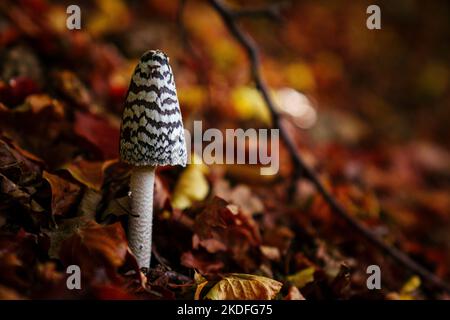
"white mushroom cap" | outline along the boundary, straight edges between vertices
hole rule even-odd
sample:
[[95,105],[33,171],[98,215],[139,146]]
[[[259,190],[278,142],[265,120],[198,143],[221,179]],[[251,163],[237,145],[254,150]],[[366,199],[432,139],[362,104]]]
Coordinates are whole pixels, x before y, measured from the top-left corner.
[[135,70],[128,90],[122,122],[120,138],[120,156],[123,161],[136,166],[186,165],[187,157],[184,129],[173,75],[168,58],[162,51],[152,50],[145,53],[141,58]]

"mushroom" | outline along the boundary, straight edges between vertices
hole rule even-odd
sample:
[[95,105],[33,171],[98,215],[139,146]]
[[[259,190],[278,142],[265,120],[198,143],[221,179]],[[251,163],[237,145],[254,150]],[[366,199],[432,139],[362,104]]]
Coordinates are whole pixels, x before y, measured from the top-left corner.
[[121,160],[133,166],[130,179],[131,211],[128,224],[128,236],[130,249],[137,259],[139,267],[146,270],[150,267],[152,234],[153,204],[153,191],[156,166],[177,165],[186,166],[187,156],[183,124],[172,70],[170,66],[168,57],[161,50],[151,50],[143,54],[135,70],[127,93],[120,134],[120,154]]

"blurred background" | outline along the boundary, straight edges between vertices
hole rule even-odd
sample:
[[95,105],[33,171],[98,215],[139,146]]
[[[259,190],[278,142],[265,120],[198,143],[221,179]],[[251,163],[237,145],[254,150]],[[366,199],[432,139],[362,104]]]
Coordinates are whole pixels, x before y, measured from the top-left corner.
[[[131,76],[140,56],[149,49],[161,49],[168,54],[174,72],[185,128],[190,130],[194,120],[202,120],[204,128],[269,128],[272,124],[269,112],[253,82],[246,53],[229,32],[220,17],[206,1],[151,0],[145,1],[105,0],[87,1],[3,0],[0,4],[0,131],[3,150],[0,154],[1,191],[0,226],[5,231],[23,229],[31,233],[80,215],[80,205],[90,188],[99,194],[93,214],[97,221],[125,221],[112,200],[126,197],[127,179],[113,180],[127,170],[114,162],[118,157],[118,140],[122,109]],[[269,15],[246,11],[238,18],[240,26],[255,40],[262,57],[262,71],[284,120],[286,129],[295,140],[300,153],[353,216],[370,226],[389,243],[398,246],[440,276],[449,280],[450,246],[450,132],[448,128],[450,117],[450,50],[449,1],[376,1],[381,9],[381,30],[368,30],[366,9],[373,1],[261,1],[247,1],[225,1],[233,9],[271,8]],[[342,249],[341,255],[356,257],[350,266],[361,273],[369,262],[386,263],[381,253],[370,253],[355,243],[357,236],[343,231],[348,227],[337,219],[306,180],[290,181],[294,172],[287,149],[280,145],[281,169],[277,176],[260,176],[258,167],[246,165],[213,166],[192,172],[179,188],[180,168],[173,173],[162,170],[159,215],[161,222],[173,213],[164,204],[164,196],[171,198],[172,207],[190,215],[190,208],[216,195],[245,209],[259,227],[264,245],[277,248],[282,257],[292,250],[303,255],[285,263],[292,268],[272,270],[271,276],[302,270],[310,260],[326,269],[323,256],[318,258],[319,238]],[[202,269],[200,261],[211,263],[198,248],[185,248],[169,253],[167,259],[175,264],[187,268]],[[66,7],[76,3],[81,9],[81,30],[68,30]],[[408,278],[395,266],[385,277],[396,295]],[[266,274],[248,261],[236,259],[218,270],[225,271],[241,270]],[[44,170],[81,185],[81,190],[45,176],[45,183],[38,179]],[[352,279],[354,296],[363,283],[357,273]],[[57,187],[65,189],[64,201],[52,194]],[[156,241],[160,251],[166,246],[162,233]],[[302,294],[318,297],[312,288]],[[286,237],[291,249],[278,242]],[[18,154],[26,160],[17,168]]]

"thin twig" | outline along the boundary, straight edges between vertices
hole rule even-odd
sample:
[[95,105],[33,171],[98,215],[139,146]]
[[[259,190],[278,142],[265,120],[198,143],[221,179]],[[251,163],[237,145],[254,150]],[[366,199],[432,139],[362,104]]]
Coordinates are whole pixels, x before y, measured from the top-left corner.
[[180,34],[181,40],[184,46],[190,49],[192,49],[186,35],[187,33],[186,29],[183,22],[183,15],[185,10],[186,4],[186,0],[180,0],[179,3],[177,10],[176,18],[177,24]]
[[386,254],[399,263],[421,277],[429,285],[440,289],[450,293],[450,286],[434,274],[413,260],[406,254],[395,247],[388,245],[368,228],[353,218],[336,200],[325,188],[314,171],[307,166],[298,152],[294,142],[283,128],[280,117],[276,110],[275,105],[269,93],[267,85],[260,72],[260,59],[258,50],[253,40],[239,28],[233,15],[233,11],[219,0],[208,0],[213,8],[217,11],[232,34],[236,39],[245,49],[249,57],[251,67],[251,71],[254,81],[270,111],[273,121],[275,127],[279,129],[281,137],[285,144],[290,154],[295,167],[299,169],[304,177],[314,184],[315,187],[332,209],[352,227],[371,242],[374,245],[379,248]]
[[229,9],[230,13],[234,19],[247,18],[245,17],[254,18],[258,18],[258,17],[270,19],[278,21],[282,21],[281,10],[288,3],[284,2],[276,2],[278,3],[273,3],[266,6],[255,7],[249,8],[241,8],[233,10]]

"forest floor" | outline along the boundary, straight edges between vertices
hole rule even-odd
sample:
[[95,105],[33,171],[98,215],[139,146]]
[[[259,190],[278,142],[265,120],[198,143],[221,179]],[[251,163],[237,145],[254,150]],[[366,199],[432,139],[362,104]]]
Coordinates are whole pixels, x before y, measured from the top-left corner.
[[[140,55],[149,49],[163,49],[170,57],[186,130],[192,130],[193,121],[201,120],[204,128],[271,128],[273,119],[252,80],[247,55],[208,2],[188,1],[180,23],[177,1],[150,1],[127,6],[125,1],[100,1],[82,6],[83,20],[81,31],[66,30],[66,6],[42,0],[2,1],[0,15],[0,299],[61,298],[225,299],[229,298],[330,299],[449,299],[449,294],[433,288],[426,281],[387,256],[341,218],[332,209],[310,181],[292,164],[290,150],[280,141],[279,171],[276,175],[262,176],[258,165],[194,165],[158,168],[155,189],[152,269],[146,278],[140,271],[128,247],[126,233],[130,166],[120,162],[118,152],[121,116],[130,78]],[[398,3],[386,11],[383,30],[374,33],[365,28],[365,7],[359,3],[326,6],[306,1],[281,10],[282,21],[248,16],[239,25],[254,38],[262,57],[262,75],[270,87],[283,119],[283,128],[295,142],[295,148],[331,194],[357,222],[367,227],[387,244],[400,249],[443,280],[450,283],[450,158],[448,132],[449,107],[448,38],[444,3],[419,8],[411,5],[407,16],[400,16]],[[71,265],[79,265],[82,276],[82,290],[67,290],[67,267]],[[381,290],[367,290],[369,265],[381,267]],[[408,33],[409,26],[420,20],[421,29],[414,36]],[[287,107],[294,100],[301,113]]]

